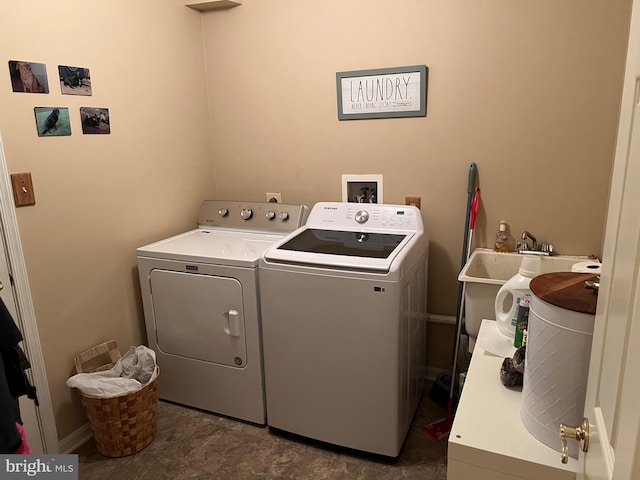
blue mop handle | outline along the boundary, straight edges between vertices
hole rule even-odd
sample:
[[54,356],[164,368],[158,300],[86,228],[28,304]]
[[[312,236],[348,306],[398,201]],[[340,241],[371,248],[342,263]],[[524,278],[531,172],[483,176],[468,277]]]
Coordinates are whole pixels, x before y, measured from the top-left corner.
[[[473,162],[469,166],[468,183],[468,199],[465,222],[464,236],[460,272],[464,267],[467,260],[468,240],[470,217],[477,172],[477,165]],[[457,353],[462,320],[462,309],[463,307],[462,298],[464,294],[464,282],[459,282],[456,310],[456,331],[454,355],[453,361],[455,366]],[[451,395],[453,395],[453,391],[450,391]]]
[[464,235],[460,271],[464,268],[467,260],[468,240],[469,227],[470,223],[470,216],[472,201],[476,180],[477,170],[477,166],[475,163],[471,163],[469,168],[468,181],[468,187],[467,191],[468,195],[468,199],[466,213]]

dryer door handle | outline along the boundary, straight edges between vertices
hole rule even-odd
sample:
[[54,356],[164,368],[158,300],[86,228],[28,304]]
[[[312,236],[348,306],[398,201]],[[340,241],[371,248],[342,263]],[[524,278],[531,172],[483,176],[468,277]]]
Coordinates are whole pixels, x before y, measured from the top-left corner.
[[227,312],[227,325],[224,329],[225,333],[231,336],[238,337],[240,336],[240,320],[238,311],[232,309]]

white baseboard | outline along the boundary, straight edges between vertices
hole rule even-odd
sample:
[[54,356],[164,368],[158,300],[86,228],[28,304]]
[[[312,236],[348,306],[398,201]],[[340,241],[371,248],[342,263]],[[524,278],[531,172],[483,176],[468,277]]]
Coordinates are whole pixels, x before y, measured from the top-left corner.
[[443,315],[431,314],[427,314],[428,319],[426,320],[430,323],[434,323],[452,325],[456,325],[456,317],[454,316]]
[[92,432],[89,423],[84,424],[84,425],[61,440],[59,442],[59,451],[64,454],[68,454],[74,451],[90,439],[92,438]]
[[430,381],[435,381],[437,377],[441,374],[446,372],[442,368],[427,366],[426,368],[425,375],[425,379],[426,379]]

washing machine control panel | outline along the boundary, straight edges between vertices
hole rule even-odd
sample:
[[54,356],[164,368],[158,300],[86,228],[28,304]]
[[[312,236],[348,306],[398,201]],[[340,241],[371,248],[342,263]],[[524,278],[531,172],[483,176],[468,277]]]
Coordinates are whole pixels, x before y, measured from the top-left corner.
[[311,228],[329,228],[333,229],[354,227],[358,228],[365,227],[369,229],[393,229],[413,231],[423,230],[420,210],[413,206],[380,204],[368,204],[337,202],[319,202],[312,210],[306,224]]
[[301,205],[294,205],[265,202],[258,202],[257,203],[229,201],[207,200],[202,203],[198,217],[198,226],[202,228],[213,227],[244,228],[254,230],[263,230],[267,232],[282,233],[288,233],[303,225],[308,215],[308,207]]

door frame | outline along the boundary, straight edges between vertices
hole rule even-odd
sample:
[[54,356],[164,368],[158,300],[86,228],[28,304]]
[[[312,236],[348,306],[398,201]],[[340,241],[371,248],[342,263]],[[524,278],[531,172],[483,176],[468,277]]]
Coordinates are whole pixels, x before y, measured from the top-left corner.
[[584,414],[590,425],[590,437],[588,453],[580,454],[577,479],[623,479],[638,478],[640,463],[637,459],[640,448],[640,412],[637,407],[637,399],[640,394],[637,371],[639,357],[640,325],[636,315],[640,310],[640,291],[638,287],[638,270],[640,266],[639,244],[640,236],[635,217],[640,197],[635,186],[640,175],[640,134],[638,113],[640,96],[640,12],[640,1],[634,0],[632,10],[617,139],[611,182],[604,241],[602,274],[595,323]]
[[5,158],[2,137],[0,133],[0,220],[4,233],[8,264],[13,280],[12,286],[16,300],[18,315],[17,321],[23,334],[25,351],[31,364],[30,370],[32,381],[37,389],[38,400],[40,405],[36,409],[44,452],[50,454],[59,453],[59,444],[55,420],[37,325],[19,231],[10,179]]

